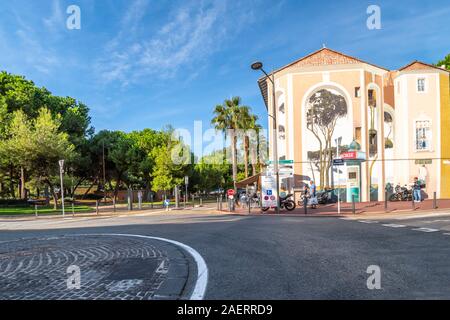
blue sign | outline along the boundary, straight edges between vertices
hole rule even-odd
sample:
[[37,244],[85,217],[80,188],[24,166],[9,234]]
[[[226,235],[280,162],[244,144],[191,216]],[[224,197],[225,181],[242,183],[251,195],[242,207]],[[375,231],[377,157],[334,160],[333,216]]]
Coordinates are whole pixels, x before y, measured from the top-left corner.
[[338,166],[343,165],[345,164],[345,160],[343,159],[333,159],[333,165]]
[[271,196],[272,194],[272,190],[267,190],[266,193],[267,195]]

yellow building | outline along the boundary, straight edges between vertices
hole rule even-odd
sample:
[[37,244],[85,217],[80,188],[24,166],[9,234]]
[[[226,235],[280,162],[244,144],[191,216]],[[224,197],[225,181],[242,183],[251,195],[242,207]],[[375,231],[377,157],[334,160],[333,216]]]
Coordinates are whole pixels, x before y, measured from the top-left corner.
[[[386,183],[404,185],[412,182],[415,176],[426,182],[425,192],[431,197],[435,191],[438,198],[450,198],[450,100],[449,71],[417,60],[395,72],[327,48],[324,48],[274,71],[278,132],[278,153],[280,160],[294,160],[294,177],[283,179],[284,188],[292,190],[300,187],[310,179],[323,187],[337,185],[347,189],[347,200],[352,187],[356,187],[358,199],[364,201],[384,199]],[[258,81],[267,108],[272,114],[271,82],[265,77]],[[336,157],[338,137],[341,138],[339,157],[347,158],[346,166],[332,166],[332,159]],[[269,133],[270,146],[269,153],[272,158],[274,132]],[[274,124],[269,116],[269,129]]]

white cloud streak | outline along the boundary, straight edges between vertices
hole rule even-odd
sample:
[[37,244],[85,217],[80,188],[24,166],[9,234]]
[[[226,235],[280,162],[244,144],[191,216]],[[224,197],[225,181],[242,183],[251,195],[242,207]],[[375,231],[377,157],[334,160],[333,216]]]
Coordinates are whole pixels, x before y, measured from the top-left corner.
[[148,0],[135,0],[124,15],[119,33],[106,47],[102,58],[97,61],[96,68],[101,80],[106,83],[117,81],[126,86],[148,76],[154,76],[165,79],[174,77],[181,67],[192,72],[198,64],[221,48],[221,44],[232,36],[240,27],[243,23],[247,23],[251,20],[243,15],[249,15],[250,10],[233,12],[246,12],[230,15],[227,11],[229,3],[225,1],[184,2],[180,5],[175,5],[164,23],[152,34],[138,37],[145,15],[144,11],[148,6]]

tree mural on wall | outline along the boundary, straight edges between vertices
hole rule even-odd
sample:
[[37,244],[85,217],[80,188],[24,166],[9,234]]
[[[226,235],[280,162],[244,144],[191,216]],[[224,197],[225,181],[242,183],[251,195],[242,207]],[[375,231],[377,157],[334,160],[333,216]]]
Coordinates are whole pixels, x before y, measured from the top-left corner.
[[343,96],[326,89],[321,89],[313,94],[308,101],[308,107],[306,115],[307,125],[307,129],[312,132],[319,145],[319,150],[307,153],[309,160],[314,162],[320,174],[320,188],[330,187],[330,169],[333,156],[336,152],[332,145],[332,140],[337,121],[347,115],[347,105]]
[[384,112],[384,121],[385,125],[389,128],[388,132],[385,137],[385,149],[389,149],[393,148],[393,140],[392,136],[393,126],[393,119],[391,114],[387,112]]

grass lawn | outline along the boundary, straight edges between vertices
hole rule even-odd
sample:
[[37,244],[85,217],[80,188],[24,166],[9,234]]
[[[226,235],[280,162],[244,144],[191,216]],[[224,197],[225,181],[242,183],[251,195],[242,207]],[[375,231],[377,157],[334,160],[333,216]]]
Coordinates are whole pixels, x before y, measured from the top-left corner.
[[[34,215],[35,211],[34,207],[10,207],[8,208],[0,208],[0,216],[3,215]],[[62,214],[61,208],[54,210],[53,206],[48,206],[44,207],[38,207],[38,215],[60,214]],[[74,212],[78,213],[89,212],[94,212],[95,210],[88,206],[74,206]],[[65,214],[72,214],[72,209],[71,205],[65,207]]]

